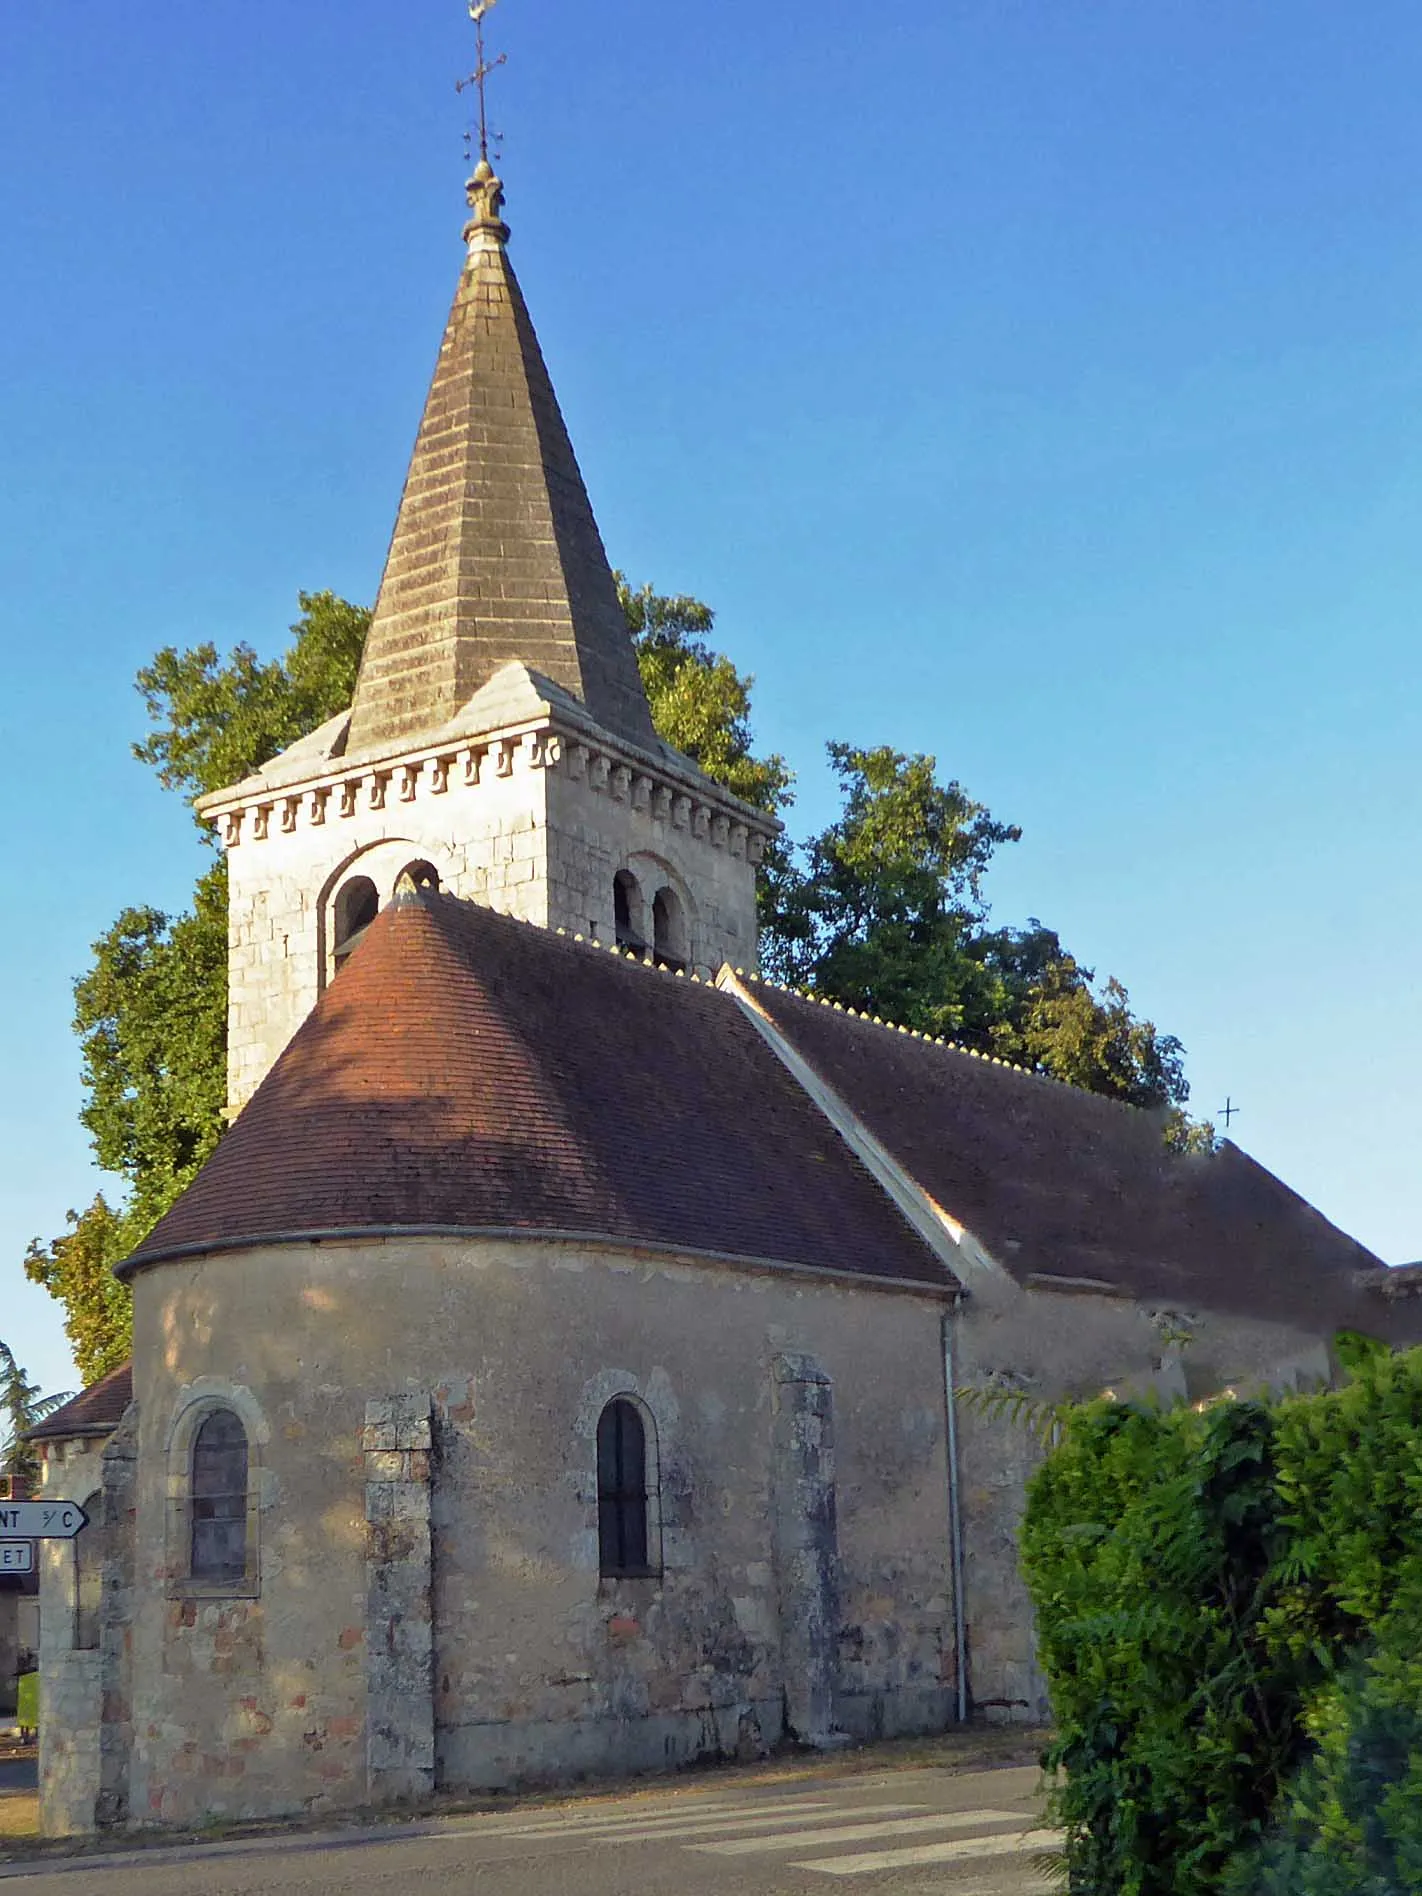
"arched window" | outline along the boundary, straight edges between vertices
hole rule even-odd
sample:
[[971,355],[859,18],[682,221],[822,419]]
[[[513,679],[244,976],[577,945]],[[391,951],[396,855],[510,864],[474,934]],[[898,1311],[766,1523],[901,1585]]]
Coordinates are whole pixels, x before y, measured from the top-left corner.
[[429,861],[418,860],[407,864],[396,879],[395,886],[397,893],[408,887],[418,892],[438,893],[441,885],[438,871]]
[[103,1575],[107,1536],[103,1525],[103,1493],[93,1493],[82,1505],[89,1522],[74,1539],[75,1591],[74,1648],[92,1652],[100,1647]]
[[374,882],[364,876],[355,876],[344,884],[337,894],[334,906],[334,959],[338,969],[358,943],[363,932],[375,918],[379,909],[379,896]]
[[597,1433],[598,1513],[600,1572],[605,1577],[645,1576],[651,1573],[648,1524],[647,1445],[644,1421],[636,1405],[626,1398],[616,1398],[605,1407],[599,1419]]
[[669,887],[664,887],[655,894],[653,905],[653,952],[658,965],[674,969],[686,969],[689,955],[683,907],[679,895]]
[[631,871],[623,869],[616,874],[613,888],[614,900],[615,940],[619,948],[640,953],[644,951],[642,901],[639,885]]
[[214,1582],[241,1582],[247,1574],[248,1447],[246,1435],[239,1417],[229,1409],[218,1408],[206,1415],[193,1438],[190,1483],[190,1578]]

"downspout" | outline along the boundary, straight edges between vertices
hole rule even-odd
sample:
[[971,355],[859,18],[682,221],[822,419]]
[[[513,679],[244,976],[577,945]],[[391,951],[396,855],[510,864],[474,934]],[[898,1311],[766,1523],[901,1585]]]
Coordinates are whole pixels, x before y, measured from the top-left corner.
[[948,1491],[950,1522],[956,1688],[956,1717],[959,1724],[965,1723],[968,1715],[967,1646],[963,1528],[955,1389],[954,1326],[964,1294],[960,1289],[942,1316]]

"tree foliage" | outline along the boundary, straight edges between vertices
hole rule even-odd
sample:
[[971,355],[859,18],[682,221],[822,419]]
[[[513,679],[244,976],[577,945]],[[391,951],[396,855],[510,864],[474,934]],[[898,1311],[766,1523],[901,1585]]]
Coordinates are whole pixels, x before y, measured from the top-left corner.
[[38,1458],[25,1439],[26,1432],[36,1426],[71,1398],[66,1394],[44,1396],[17,1361],[8,1345],[0,1340],[0,1475],[16,1478],[32,1488],[38,1479]]
[[122,1364],[131,1353],[132,1311],[130,1294],[113,1275],[114,1266],[122,1261],[144,1236],[136,1219],[114,1210],[101,1192],[83,1212],[68,1211],[66,1231],[46,1244],[37,1239],[31,1243],[23,1264],[28,1277],[46,1289],[65,1309],[65,1332],[80,1376],[86,1387]]
[[792,800],[793,776],[780,754],[755,755],[750,721],[750,698],[754,677],[738,672],[730,660],[705,643],[715,624],[712,608],[687,595],[660,595],[648,584],[634,591],[620,572],[617,577],[619,599],[632,632],[639,669],[658,735],[697,764],[709,776],[756,809],[777,816]]
[[244,642],[222,659],[210,640],[183,651],[166,646],[137,675],[137,686],[154,729],[132,748],[136,757],[156,770],[161,783],[191,799],[236,783],[350,704],[371,612],[326,591],[299,595],[301,618],[292,626],[293,643],[281,657],[265,662]]

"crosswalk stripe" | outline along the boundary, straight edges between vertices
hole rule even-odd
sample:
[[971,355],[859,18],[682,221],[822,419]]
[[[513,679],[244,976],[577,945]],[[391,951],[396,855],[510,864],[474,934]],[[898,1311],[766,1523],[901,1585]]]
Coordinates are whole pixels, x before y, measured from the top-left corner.
[[1020,1833],[949,1841],[900,1849],[794,1861],[791,1867],[838,1876],[850,1876],[930,1864],[970,1861],[979,1857],[1015,1855],[1059,1849],[1063,1841],[1062,1833],[1055,1830],[1039,1829]]
[[821,1816],[833,1805],[829,1798],[800,1796],[794,1798],[748,1804],[743,1798],[688,1802],[676,1808],[663,1807],[596,1816],[569,1810],[550,1817],[500,1821],[492,1824],[479,1823],[477,1829],[480,1836],[531,1836],[581,1831],[592,1833],[634,1826],[680,1822],[703,1816],[730,1819],[742,1810],[754,1815],[785,1814],[802,1809],[812,1809]]
[[[702,1854],[737,1855],[782,1849],[856,1842],[897,1835],[919,1834],[935,1830],[967,1829],[991,1823],[1021,1823],[1022,1813],[991,1809],[982,1809],[964,1812],[944,1813],[929,1816],[899,1817],[883,1821],[839,1824],[839,1815],[834,1816],[834,1826],[815,1830],[784,1831],[780,1834],[689,1845]],[[891,1806],[867,1806],[862,1814],[868,1817],[895,1808]],[[859,1813],[849,1811],[842,1814],[849,1821]]]
[[[590,1840],[602,1843],[627,1843],[696,1837],[711,1832],[749,1832],[767,1830],[780,1831],[790,1845],[807,1835],[820,1835],[817,1831],[807,1832],[801,1827],[785,1831],[786,1824],[823,1824],[837,1815],[832,1807],[807,1810],[802,1807],[793,1815],[784,1811],[771,1815],[748,1811],[744,1817],[728,1813],[701,1819],[659,1823],[649,1827],[633,1826],[597,1832]],[[919,1803],[906,1806],[872,1805],[849,1810],[844,1814],[849,1821],[868,1812],[921,1811],[926,1807]],[[762,1847],[762,1839],[752,1837],[748,1848]],[[706,1847],[690,1843],[689,1848]]]

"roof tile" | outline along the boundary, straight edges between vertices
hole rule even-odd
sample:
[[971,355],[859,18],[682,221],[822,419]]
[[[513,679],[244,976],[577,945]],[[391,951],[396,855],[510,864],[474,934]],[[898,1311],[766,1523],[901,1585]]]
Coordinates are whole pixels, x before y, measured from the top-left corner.
[[731,997],[442,894],[392,902],[378,918],[193,1183],[123,1267],[123,1272],[168,1255],[326,1232],[426,1228],[569,1232],[694,1253],[754,1258],[945,1288],[950,1276],[806,1097]]

